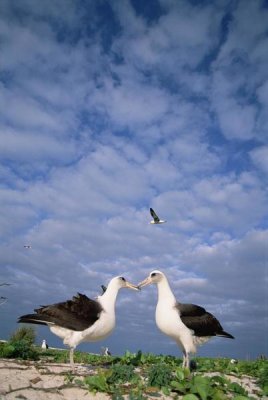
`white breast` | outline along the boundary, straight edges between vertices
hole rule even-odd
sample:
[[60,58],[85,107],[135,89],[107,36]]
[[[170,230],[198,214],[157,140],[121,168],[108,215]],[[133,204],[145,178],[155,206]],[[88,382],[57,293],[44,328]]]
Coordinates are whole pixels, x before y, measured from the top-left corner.
[[102,312],[99,319],[94,323],[95,324],[83,332],[83,341],[96,341],[101,340],[107,337],[113,330],[115,326],[115,313],[110,313]]
[[191,352],[195,352],[196,350],[194,343],[193,336],[192,332],[184,325],[180,318],[178,311],[174,305],[169,304],[164,301],[157,303],[155,318],[156,316],[156,323],[158,327],[162,332],[170,337],[175,340],[177,344]]
[[115,313],[111,312],[107,313],[105,311],[101,313],[100,317],[93,325],[86,329],[82,331],[75,331],[57,326],[55,325],[49,326],[50,330],[55,334],[63,339],[64,343],[65,344],[71,347],[75,347],[82,342],[92,342],[104,339],[112,332],[115,326]]

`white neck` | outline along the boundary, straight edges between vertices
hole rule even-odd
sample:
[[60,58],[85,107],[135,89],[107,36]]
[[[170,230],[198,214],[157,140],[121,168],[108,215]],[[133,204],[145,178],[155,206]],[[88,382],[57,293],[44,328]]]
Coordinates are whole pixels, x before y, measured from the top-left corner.
[[176,303],[176,299],[174,295],[173,294],[168,281],[166,277],[163,276],[163,277],[160,282],[157,283],[158,293],[158,302],[165,301],[165,302]]
[[115,310],[115,304],[117,296],[119,289],[118,285],[114,281],[110,281],[105,292],[102,296],[100,296],[98,300],[105,310],[108,311],[108,310],[113,311]]

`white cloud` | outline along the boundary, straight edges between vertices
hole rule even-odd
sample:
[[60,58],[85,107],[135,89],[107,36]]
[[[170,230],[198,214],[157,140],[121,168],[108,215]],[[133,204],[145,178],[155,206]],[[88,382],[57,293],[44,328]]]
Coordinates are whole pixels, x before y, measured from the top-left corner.
[[[229,25],[228,34],[225,42],[222,46],[213,66],[212,98],[213,106],[216,112],[223,135],[228,139],[236,138],[242,140],[248,140],[254,138],[264,141],[267,141],[267,114],[262,110],[267,109],[267,102],[265,96],[262,96],[262,92],[259,88],[267,78],[266,75],[266,68],[262,68],[268,61],[266,48],[268,43],[268,39],[266,33],[266,29],[268,21],[268,13],[266,9],[262,7],[262,1],[250,2],[246,8],[241,0],[233,13],[233,18]],[[255,101],[258,95],[258,103]]]
[[50,163],[52,159],[56,163],[61,162],[65,162],[76,157],[75,144],[70,142],[67,144],[56,137],[47,136],[38,132],[27,133],[23,131],[7,129],[2,129],[2,133],[0,130],[0,139],[3,144],[0,151],[2,158],[10,160],[16,159],[19,162],[33,163],[38,161],[40,163],[43,159]]
[[[200,7],[196,13],[197,8],[190,6],[185,0],[177,3],[170,8],[158,19],[157,23],[146,26],[144,20],[140,17],[136,16],[134,11],[129,2],[116,3],[115,8],[121,24],[124,29],[124,34],[115,42],[114,49],[118,54],[122,53],[126,59],[132,63],[138,68],[145,69],[152,65],[156,66],[164,73],[173,73],[176,80],[176,69],[184,65],[195,67],[215,44],[217,41],[217,22],[222,14],[212,7]],[[172,51],[172,58],[168,56]],[[196,29],[191,29],[193,25]]]
[[263,172],[268,173],[268,146],[262,146],[256,148],[250,152],[250,156],[254,164],[263,171]]
[[[260,8],[260,2],[251,2],[247,8],[239,1],[237,7],[227,10],[223,1],[219,0],[212,5],[195,5],[187,1],[172,1],[160,3],[164,12],[156,19],[136,15],[130,2],[125,1],[113,4],[108,23],[94,2],[88,6],[75,7],[72,2],[59,1],[45,6],[34,1],[8,2],[2,0],[0,31],[2,39],[0,136],[1,140],[1,222],[3,237],[0,244],[1,279],[13,282],[13,287],[7,288],[9,300],[4,335],[16,324],[9,316],[29,312],[39,304],[63,300],[80,291],[94,297],[113,275],[123,274],[135,284],[156,268],[163,270],[168,276],[178,300],[202,305],[217,315],[225,327],[241,339],[244,328],[253,333],[248,314],[259,324],[263,307],[265,274],[264,265],[267,237],[267,191],[259,173],[267,171],[265,146],[267,122],[265,30],[266,10]],[[157,296],[155,288],[149,288],[137,294],[124,291],[118,301],[118,330],[110,340],[116,350],[122,352],[124,347],[149,349],[144,330],[150,337],[150,350],[159,352],[159,340],[164,338],[155,330],[154,313]],[[150,205],[168,222],[160,226],[150,226]],[[220,35],[222,18],[229,12],[232,16],[228,28]],[[237,340],[236,351],[240,355],[251,343],[248,338],[243,345]],[[125,334],[131,320],[136,337]],[[209,354],[219,354],[216,345],[206,348]],[[255,355],[263,349],[261,342],[253,345]],[[230,354],[235,348],[228,344],[221,354]],[[170,343],[163,340],[163,349],[170,353]],[[25,242],[33,245],[29,252],[24,249]],[[220,133],[216,119],[220,124],[224,138]],[[144,309],[149,312],[144,322]],[[251,14],[255,23],[250,22]]]
[[119,85],[115,84],[110,80],[107,80],[104,84],[103,90],[96,90],[94,95],[90,96],[89,105],[90,107],[94,106],[108,113],[109,116],[114,123],[123,127],[127,126],[134,130],[136,125],[143,124],[147,125],[152,123],[156,120],[160,120],[168,110],[169,99],[164,90],[140,84],[137,82],[123,82]]

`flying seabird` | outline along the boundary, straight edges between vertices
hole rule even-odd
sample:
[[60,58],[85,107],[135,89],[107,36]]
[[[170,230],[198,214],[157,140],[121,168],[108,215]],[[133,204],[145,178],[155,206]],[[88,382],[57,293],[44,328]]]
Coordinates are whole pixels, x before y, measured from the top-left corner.
[[147,278],[138,285],[139,288],[153,283],[157,285],[158,291],[158,300],[155,314],[156,324],[161,331],[176,341],[177,344],[182,348],[183,354],[183,367],[190,368],[190,360],[189,355],[196,352],[196,346],[204,343],[209,340],[212,336],[219,336],[234,339],[232,335],[224,331],[220,323],[212,314],[208,312],[202,307],[192,304],[184,304],[177,302],[171,290],[168,280],[163,272],[156,270],[151,272]]
[[73,370],[74,368],[74,361],[73,357],[74,349],[82,342],[92,342],[104,339],[111,334],[115,326],[116,319],[115,316],[115,304],[118,291],[122,288],[127,288],[139,290],[136,286],[128,282],[124,277],[119,276],[114,278],[110,281],[104,294],[94,301],[85,295],[79,293],[70,300],[42,307],[34,310],[37,314],[30,314],[19,317],[18,322],[23,323],[29,323],[46,325],[50,328],[51,332],[63,339],[63,344],[70,346],[70,363]]
[[151,220],[150,223],[151,224],[161,224],[166,222],[165,220],[161,220],[152,208],[150,208],[150,213],[153,218],[152,222]]
[[24,245],[24,248],[29,249],[31,249],[31,245]]

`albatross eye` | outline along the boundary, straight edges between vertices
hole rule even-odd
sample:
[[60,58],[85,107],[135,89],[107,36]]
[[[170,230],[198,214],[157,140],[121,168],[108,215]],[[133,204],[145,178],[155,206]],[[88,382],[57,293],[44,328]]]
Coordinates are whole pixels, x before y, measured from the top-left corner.
[[124,281],[125,281],[125,278],[124,277],[120,277],[121,280]]
[[151,277],[155,277],[156,275],[156,273],[152,273],[151,276]]

